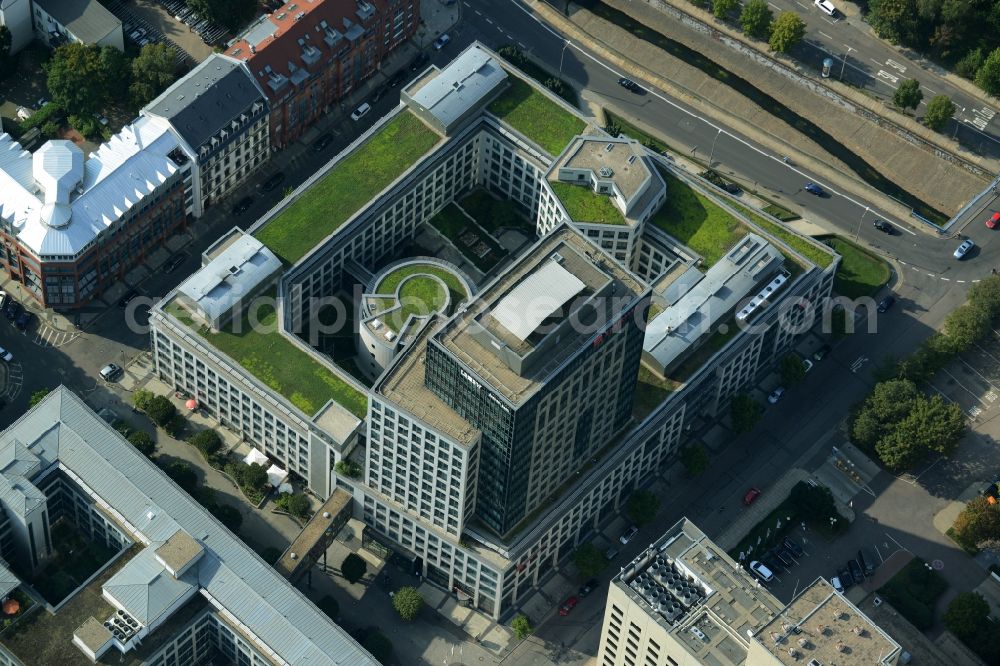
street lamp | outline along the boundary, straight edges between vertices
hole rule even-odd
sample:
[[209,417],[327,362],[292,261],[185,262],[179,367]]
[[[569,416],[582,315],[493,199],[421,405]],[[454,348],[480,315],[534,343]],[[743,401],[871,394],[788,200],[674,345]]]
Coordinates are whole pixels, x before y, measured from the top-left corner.
[[864,219],[870,210],[870,208],[866,206],[864,212],[860,218],[858,227],[855,234],[855,241],[858,241],[861,227]]
[[717,134],[713,141],[712,147],[710,153],[710,157],[708,163],[708,168],[711,170],[714,159],[714,152],[718,139],[721,134],[721,128],[717,130]]
[[565,40],[563,48],[562,48],[560,56],[559,75],[561,77],[563,66],[564,56],[567,49],[571,44],[570,40]]
[[852,48],[854,47],[847,46],[847,51],[842,57],[842,67],[839,79],[842,81],[845,67],[846,65],[846,59],[849,55],[851,51],[856,50]]

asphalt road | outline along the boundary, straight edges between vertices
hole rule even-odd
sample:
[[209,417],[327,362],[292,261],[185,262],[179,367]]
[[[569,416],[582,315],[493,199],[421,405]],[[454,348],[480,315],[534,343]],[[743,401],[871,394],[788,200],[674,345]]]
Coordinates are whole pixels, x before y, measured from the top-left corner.
[[[823,59],[829,57],[835,61],[829,75],[864,88],[884,99],[890,99],[901,81],[912,78],[918,80],[924,93],[924,100],[918,109],[919,116],[933,96],[940,94],[948,95],[957,106],[954,124],[946,133],[953,136],[957,130],[959,139],[967,146],[980,147],[979,151],[992,156],[1000,155],[1000,118],[995,117],[997,109],[980,98],[953,84],[936,71],[938,67],[925,60],[911,59],[898,49],[877,37],[860,15],[848,17],[839,12],[836,19],[823,13],[811,2],[800,0],[768,0],[774,11],[795,11],[807,23],[806,43],[794,53],[803,65],[821,71]],[[842,9],[847,2],[841,0],[833,3]]]

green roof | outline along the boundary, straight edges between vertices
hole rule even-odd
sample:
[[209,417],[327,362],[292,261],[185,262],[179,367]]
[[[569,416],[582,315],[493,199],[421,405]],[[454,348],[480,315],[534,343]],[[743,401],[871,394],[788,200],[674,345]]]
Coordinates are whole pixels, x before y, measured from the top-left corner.
[[560,154],[573,137],[581,133],[586,126],[583,120],[574,115],[521,79],[511,74],[508,78],[510,86],[487,107],[489,111],[537,144],[553,156]]
[[[402,266],[386,275],[376,287],[375,294],[395,294],[398,287],[400,301],[402,305],[401,310],[386,314],[382,317],[390,328],[398,332],[411,315],[425,315],[440,310],[450,294],[452,308],[468,297],[465,289],[460,280],[451,272],[439,266],[432,264],[421,263]],[[449,290],[447,295],[438,282],[426,276],[432,275],[442,280]]]
[[615,225],[627,225],[626,220],[609,195],[596,193],[587,185],[578,185],[557,181],[551,181],[548,183],[572,219],[576,222]]
[[234,321],[218,332],[212,332],[209,327],[196,325],[185,309],[174,298],[163,309],[197,333],[211,345],[238,363],[261,382],[282,395],[308,416],[313,416],[330,398],[362,420],[367,410],[367,396],[277,332],[277,316],[272,304],[262,304],[256,308],[257,326],[251,326],[248,320],[248,313],[253,306],[247,309],[240,321],[239,333],[233,333]]
[[835,256],[821,245],[810,242],[804,238],[782,226],[778,223],[770,220],[760,213],[740,204],[732,203],[733,207],[741,211],[765,232],[773,236],[816,265],[824,269],[834,262]]
[[297,261],[325,238],[334,232],[438,143],[441,137],[424,124],[408,110],[390,121],[355,150],[335,164],[324,177],[298,196],[296,200],[256,232],[255,236],[284,261],[290,264]]

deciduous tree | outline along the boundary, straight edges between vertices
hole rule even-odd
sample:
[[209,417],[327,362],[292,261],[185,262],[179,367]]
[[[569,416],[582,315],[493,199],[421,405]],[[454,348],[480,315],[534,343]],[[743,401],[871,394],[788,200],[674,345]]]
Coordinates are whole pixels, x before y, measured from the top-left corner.
[[635,491],[629,498],[626,505],[626,513],[632,522],[638,526],[642,526],[652,521],[659,509],[660,504],[658,499],[655,494],[647,491]]
[[927,105],[923,120],[928,127],[936,131],[942,130],[955,113],[955,106],[948,96],[944,95],[937,95],[931,99]]
[[365,560],[353,552],[346,556],[341,565],[341,572],[346,580],[352,584],[356,583],[364,577],[367,571],[367,564]]
[[683,448],[680,453],[680,459],[689,477],[694,477],[698,476],[708,469],[710,462],[708,453],[703,445],[697,443]]
[[135,108],[140,108],[156,97],[175,80],[175,57],[173,51],[164,44],[157,43],[144,46],[137,57],[131,62],[132,81],[129,91],[132,103]]
[[989,605],[983,596],[975,592],[960,592],[950,603],[943,617],[944,624],[956,637],[967,643],[972,641],[978,633],[986,631],[990,623],[988,619],[990,611]]
[[1000,96],[1000,47],[990,52],[981,65],[975,75],[975,83],[986,92],[995,96]]
[[769,43],[771,50],[785,54],[802,41],[805,34],[805,23],[797,13],[790,11],[785,11],[780,13],[771,25]]
[[730,408],[732,423],[734,430],[738,433],[743,433],[748,432],[753,429],[763,414],[764,409],[762,404],[747,394],[739,394],[732,397]]
[[607,565],[608,561],[603,552],[591,543],[586,543],[576,550],[573,556],[573,561],[578,570],[583,578],[590,578],[595,576],[601,572]]
[[523,614],[518,614],[511,622],[511,627],[515,634],[515,637],[519,640],[523,640],[533,633],[533,627],[527,616]]
[[741,11],[740,16],[740,23],[744,33],[748,36],[760,39],[768,36],[773,18],[773,13],[768,5],[766,0],[748,0]]
[[977,496],[969,501],[963,510],[956,518],[953,527],[960,541],[977,546],[981,543],[1000,539],[1000,504],[991,504],[985,497]]
[[393,595],[393,606],[397,612],[404,621],[410,621],[416,618],[424,604],[424,600],[420,594],[415,588],[407,586],[400,589]]
[[712,8],[714,16],[719,19],[725,19],[734,11],[739,7],[739,0],[713,0],[712,4]]
[[900,83],[893,95],[893,103],[898,107],[902,109],[916,109],[919,105],[923,98],[923,93],[920,88],[920,83],[915,79],[906,79]]

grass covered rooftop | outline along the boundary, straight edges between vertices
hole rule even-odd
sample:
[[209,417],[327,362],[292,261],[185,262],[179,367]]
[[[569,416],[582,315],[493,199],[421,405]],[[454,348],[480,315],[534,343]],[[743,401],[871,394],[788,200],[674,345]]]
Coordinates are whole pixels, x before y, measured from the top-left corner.
[[509,87],[487,107],[489,111],[540,146],[553,156],[560,154],[573,137],[582,132],[587,125],[583,121],[511,73],[508,77]]
[[293,264],[329,235],[335,231],[439,142],[442,138],[409,111],[404,111],[385,125],[355,150],[335,164],[324,177],[298,196],[296,200],[256,232],[255,236],[286,263]]
[[[400,310],[385,314],[383,318],[388,326],[398,332],[411,314],[419,316],[441,310],[450,297],[452,310],[460,301],[466,300],[468,296],[461,282],[449,271],[439,266],[431,264],[414,264],[402,266],[386,275],[376,287],[376,294],[395,294],[398,288],[399,301],[402,305]],[[428,275],[438,278],[447,286],[447,293],[440,283]]]
[[613,225],[627,225],[626,220],[609,195],[595,193],[588,185],[578,185],[557,181],[550,181],[549,185],[573,220],[582,223],[595,223]]

